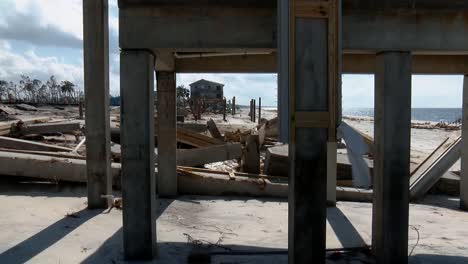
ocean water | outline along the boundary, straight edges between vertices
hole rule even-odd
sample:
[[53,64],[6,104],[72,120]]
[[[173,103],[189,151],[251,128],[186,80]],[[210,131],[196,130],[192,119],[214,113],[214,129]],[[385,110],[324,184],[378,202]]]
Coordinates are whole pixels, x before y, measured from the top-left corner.
[[[444,122],[455,122],[461,119],[462,115],[462,108],[412,108],[412,120],[424,121],[439,122],[443,121]],[[369,117],[374,117],[374,108],[349,108],[347,109],[343,109],[343,115]]]

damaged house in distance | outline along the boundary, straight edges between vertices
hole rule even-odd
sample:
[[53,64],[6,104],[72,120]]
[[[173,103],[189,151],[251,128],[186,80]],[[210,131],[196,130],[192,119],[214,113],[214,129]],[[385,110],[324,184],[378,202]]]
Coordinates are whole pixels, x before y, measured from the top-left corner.
[[224,87],[224,84],[219,83],[210,81],[203,79],[201,79],[191,84],[190,85],[191,98],[193,99],[197,98],[212,99],[223,99],[224,95],[223,91]]

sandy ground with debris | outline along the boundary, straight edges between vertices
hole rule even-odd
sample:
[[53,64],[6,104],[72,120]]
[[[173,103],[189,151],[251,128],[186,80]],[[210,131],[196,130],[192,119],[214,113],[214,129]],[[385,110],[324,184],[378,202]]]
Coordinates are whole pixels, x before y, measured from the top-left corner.
[[[8,185],[2,181],[3,186],[0,190],[0,230],[0,263],[124,263],[122,241],[122,212],[115,209],[108,213],[96,210],[86,210],[86,187],[74,185],[66,186],[23,184]],[[187,263],[188,255],[195,251],[209,252],[260,251],[279,252],[275,255],[233,256],[212,256],[212,263],[288,263],[286,254],[288,231],[287,200],[255,199],[235,197],[181,196],[174,200],[162,199],[158,200],[157,232],[159,256],[153,263]],[[457,210],[458,199],[441,196],[429,196],[419,204],[410,204],[409,251],[414,248],[409,263],[450,263],[457,264],[468,263],[468,229],[468,213]],[[327,248],[349,247],[369,245],[371,241],[371,217],[372,205],[365,203],[339,202],[336,208],[328,208],[327,235]],[[333,261],[330,256],[327,263],[348,263],[366,259],[366,255],[359,253]],[[36,191],[26,191],[30,187]]]
[[[452,135],[461,135],[461,130],[452,131],[439,128],[429,129],[411,128],[411,162],[415,165],[420,163],[430,154],[448,137]],[[369,118],[344,118],[344,121],[353,127],[366,134],[373,138],[374,136],[374,121]],[[459,159],[449,171],[460,171],[460,161]]]

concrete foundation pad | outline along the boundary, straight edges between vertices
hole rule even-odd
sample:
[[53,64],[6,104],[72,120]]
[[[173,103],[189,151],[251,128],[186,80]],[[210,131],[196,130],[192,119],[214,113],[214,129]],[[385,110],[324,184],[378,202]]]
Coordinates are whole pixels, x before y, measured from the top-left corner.
[[[122,239],[122,212],[116,209],[109,212],[86,209],[86,186],[63,187],[56,185],[34,185],[28,184],[0,189],[0,229],[0,263],[124,263]],[[203,196],[181,196],[176,199],[158,199],[157,227],[158,247],[158,258],[153,262],[162,263],[187,263],[189,255],[195,252],[211,254],[212,263],[288,263],[286,254],[288,230],[288,209],[287,200],[253,199],[242,197],[231,197],[219,198]],[[468,263],[468,232],[465,228],[468,224],[467,214],[456,209],[458,205],[458,200],[442,196],[428,196],[426,205],[410,205],[410,224],[418,229],[420,238],[409,263]],[[354,247],[370,243],[372,205],[367,203],[338,202],[336,208],[327,208],[327,248]],[[411,249],[416,244],[417,232],[410,228],[409,245]],[[329,258],[329,263],[348,263],[343,259],[333,260]],[[234,255],[239,252],[249,255]],[[252,255],[252,252],[264,252]]]

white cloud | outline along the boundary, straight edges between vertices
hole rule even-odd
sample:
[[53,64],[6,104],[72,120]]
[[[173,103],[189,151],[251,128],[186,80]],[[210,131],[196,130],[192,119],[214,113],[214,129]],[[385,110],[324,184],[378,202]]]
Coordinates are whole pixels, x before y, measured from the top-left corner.
[[21,74],[27,75],[34,79],[46,80],[52,75],[56,76],[57,79],[62,80],[68,80],[77,84],[78,86],[83,87],[83,69],[82,65],[74,65],[61,62],[55,57],[40,57],[33,50],[28,51],[23,54],[16,54],[9,48],[9,44],[2,40],[0,47],[0,79],[11,81],[15,81],[19,79]]
[[31,0],[2,0],[4,8],[0,8],[0,38],[5,39],[24,41],[33,44],[40,45],[63,46],[77,48],[82,47],[82,4],[81,0],[49,0],[45,1]]

